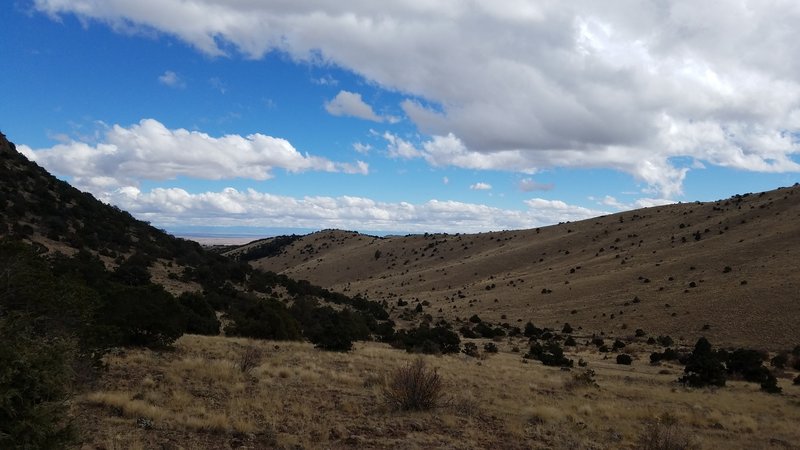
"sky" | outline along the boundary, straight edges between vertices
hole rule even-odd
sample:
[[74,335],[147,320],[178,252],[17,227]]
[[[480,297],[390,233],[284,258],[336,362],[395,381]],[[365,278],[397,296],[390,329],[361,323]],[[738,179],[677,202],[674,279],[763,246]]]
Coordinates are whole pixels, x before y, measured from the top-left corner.
[[643,207],[690,201],[710,201],[741,193],[768,190],[800,182],[800,44],[800,3],[795,0],[701,2],[678,0],[628,1],[425,0],[333,2],[318,0],[11,0],[1,3],[0,52],[0,129],[24,155],[64,180],[159,227],[178,234],[265,234],[335,228],[374,233],[473,232],[536,227]]

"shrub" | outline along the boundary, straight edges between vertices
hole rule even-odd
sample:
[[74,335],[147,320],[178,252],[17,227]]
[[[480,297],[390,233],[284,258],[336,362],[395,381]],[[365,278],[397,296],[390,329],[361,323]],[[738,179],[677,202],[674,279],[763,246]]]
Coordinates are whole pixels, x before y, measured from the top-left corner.
[[650,358],[651,363],[655,364],[663,360],[666,361],[673,361],[679,359],[679,354],[674,349],[668,347],[662,353],[656,352],[651,353]]
[[259,348],[252,346],[247,346],[241,353],[239,358],[238,367],[242,373],[248,373],[261,364],[263,357],[263,352]]
[[794,378],[793,383],[795,385],[800,385],[800,375],[798,375],[798,376]]
[[480,323],[483,321],[475,314],[469,318],[469,320],[470,322],[475,323]]
[[566,358],[560,345],[554,342],[548,342],[543,347],[540,343],[536,342],[531,345],[530,350],[524,357],[541,361],[545,365],[550,366],[573,367],[573,360]]
[[625,343],[618,339],[616,339],[613,344],[612,347],[613,350],[616,351],[620,349],[625,347],[626,345]]
[[595,379],[595,371],[591,369],[587,369],[582,372],[573,374],[571,379],[566,382],[565,387],[569,390],[585,387],[592,387],[596,388],[599,387]]
[[177,299],[184,311],[184,316],[186,320],[186,333],[206,335],[219,335],[220,323],[214,310],[203,295],[189,292],[183,294]]
[[542,333],[543,331],[535,326],[532,322],[528,321],[525,326],[523,334],[524,336],[529,338],[534,337],[538,338]]
[[98,313],[100,324],[104,326],[108,332],[107,341],[116,345],[126,346],[130,345],[154,348],[162,348],[170,346],[175,340],[183,334],[185,327],[184,311],[172,295],[166,292],[162,287],[150,284],[143,286],[120,286],[108,290],[103,297],[103,304]]
[[396,334],[396,340],[394,345],[405,349],[409,352],[417,352],[429,354],[442,353],[440,354],[456,353],[460,353],[460,340],[457,334],[443,327],[438,326],[431,328],[424,323],[417,328],[408,330],[402,330]]
[[384,398],[391,408],[402,410],[428,410],[436,407],[440,404],[443,394],[443,384],[440,376],[435,369],[429,369],[423,359],[420,358],[395,371],[383,392]]
[[640,450],[688,450],[700,448],[697,444],[693,442],[689,434],[678,427],[676,419],[669,415],[665,414],[657,420],[649,422],[638,438],[635,449]]
[[479,337],[477,333],[476,333],[471,329],[468,326],[464,325],[466,326],[462,326],[459,330],[460,334],[466,338],[474,339]]
[[781,352],[775,356],[770,360],[770,364],[774,367],[778,369],[784,369],[789,362],[789,358],[787,352]]
[[573,332],[573,328],[571,327],[569,323],[565,323],[562,329],[562,333],[567,334],[569,334]]
[[644,337],[646,334],[643,329],[636,329],[635,332],[635,336],[638,337]]
[[669,347],[673,345],[674,343],[673,339],[669,336],[663,336],[659,335],[656,340],[656,341],[660,346],[665,347]]
[[497,353],[499,350],[497,346],[497,345],[492,342],[489,342],[484,344],[483,348],[485,353]]
[[768,369],[764,368],[766,371],[760,384],[762,391],[773,394],[778,394],[782,392],[782,388],[777,385],[777,379]]
[[564,342],[564,346],[568,346],[573,347],[577,345],[577,343],[575,339],[571,336],[567,336],[567,337]]
[[687,363],[684,370],[685,374],[679,381],[692,387],[717,386],[725,386],[726,380],[725,367],[720,360],[718,356],[712,349],[711,345],[707,339],[703,337],[698,340],[692,353],[687,359]]
[[478,349],[476,344],[471,342],[469,342],[464,344],[464,348],[462,349],[462,353],[466,354],[468,356],[477,358],[479,356]]
[[67,416],[68,381],[71,377],[70,362],[75,353],[73,345],[68,341],[59,338],[45,339],[35,335],[29,327],[1,319],[0,325],[0,367],[0,447],[11,449],[56,448],[65,447],[74,440],[74,431],[70,423],[65,420]]
[[632,363],[632,358],[630,355],[624,354],[618,354],[616,358],[616,363],[622,365],[631,365]]
[[275,299],[256,299],[245,298],[239,299],[231,308],[228,315],[233,321],[225,329],[227,335],[249,337],[259,339],[292,340],[298,340],[302,338],[300,325],[283,305]]

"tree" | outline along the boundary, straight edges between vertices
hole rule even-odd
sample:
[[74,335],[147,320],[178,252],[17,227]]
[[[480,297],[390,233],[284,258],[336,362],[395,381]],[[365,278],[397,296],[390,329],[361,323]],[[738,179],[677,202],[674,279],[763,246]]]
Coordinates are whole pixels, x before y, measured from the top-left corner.
[[684,370],[685,374],[679,381],[692,387],[717,386],[721,387],[726,385],[726,378],[725,367],[718,356],[712,349],[710,342],[705,337],[701,337],[697,342],[693,352],[689,356]]

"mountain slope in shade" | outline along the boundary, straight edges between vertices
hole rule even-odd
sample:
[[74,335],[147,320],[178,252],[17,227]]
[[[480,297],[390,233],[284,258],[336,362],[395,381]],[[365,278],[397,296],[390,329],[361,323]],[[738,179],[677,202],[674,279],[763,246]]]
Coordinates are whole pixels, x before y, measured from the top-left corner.
[[331,289],[389,301],[398,317],[404,308],[396,305],[399,299],[409,303],[405,308],[413,309],[419,301],[429,303],[422,308],[435,319],[463,320],[475,314],[484,320],[520,326],[530,320],[537,325],[561,328],[566,321],[583,332],[618,336],[633,335],[638,327],[651,335],[666,334],[690,344],[702,334],[716,344],[784,350],[800,343],[800,189],[796,186],[755,194],[745,194],[714,202],[698,202],[648,208],[537,229],[461,235],[436,234],[381,238],[335,230],[322,231],[277,245],[271,240],[259,241],[232,251],[231,256],[249,251],[258,256],[257,247],[272,243],[270,255],[251,261],[257,267],[301,278]]

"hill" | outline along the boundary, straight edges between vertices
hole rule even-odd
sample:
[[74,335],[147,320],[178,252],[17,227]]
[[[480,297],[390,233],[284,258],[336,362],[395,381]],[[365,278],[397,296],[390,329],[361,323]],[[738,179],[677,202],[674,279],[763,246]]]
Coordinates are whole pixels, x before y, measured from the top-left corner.
[[713,202],[695,202],[648,208],[536,229],[472,234],[431,234],[381,238],[332,229],[304,236],[282,237],[257,242],[229,251],[228,255],[251,261],[252,266],[304,279],[336,291],[390,302],[393,318],[414,318],[407,312],[419,303],[434,318],[463,323],[474,314],[493,323],[519,324],[528,322],[560,329],[566,321],[585,332],[628,337],[639,327],[650,334],[666,334],[691,344],[702,334],[717,344],[778,350],[800,343],[800,301],[800,274],[796,252],[800,249],[800,187],[795,186],[767,192],[739,195]]

